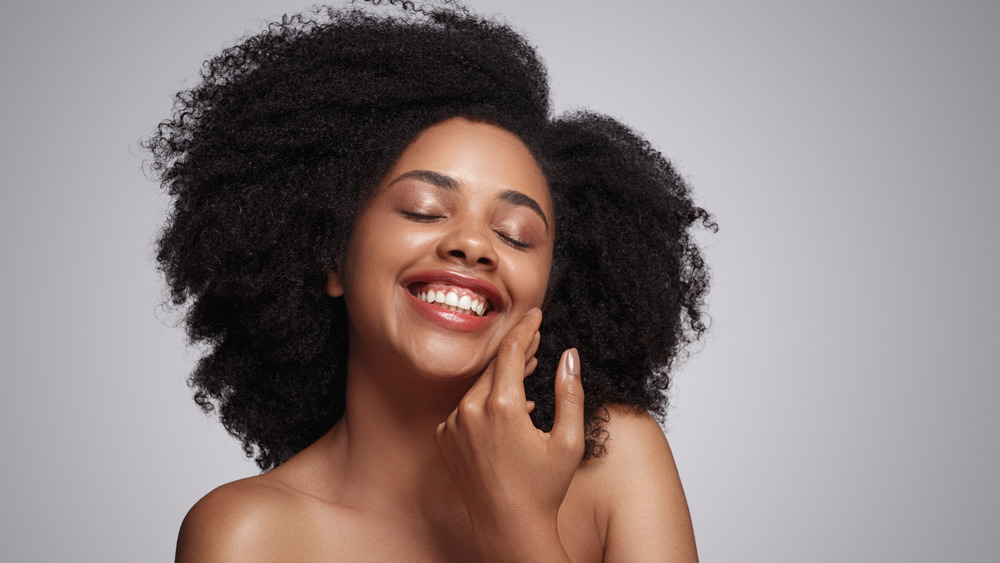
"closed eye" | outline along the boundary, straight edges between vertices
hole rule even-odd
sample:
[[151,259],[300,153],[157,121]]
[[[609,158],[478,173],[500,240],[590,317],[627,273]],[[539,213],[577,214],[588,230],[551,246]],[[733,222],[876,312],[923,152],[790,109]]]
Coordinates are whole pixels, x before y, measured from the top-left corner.
[[413,212],[403,211],[402,215],[412,220],[419,222],[431,222],[443,218],[443,216],[430,214],[425,214]]
[[509,244],[519,249],[527,249],[531,247],[531,245],[514,238],[510,237],[510,236],[498,231],[494,231],[500,238]]

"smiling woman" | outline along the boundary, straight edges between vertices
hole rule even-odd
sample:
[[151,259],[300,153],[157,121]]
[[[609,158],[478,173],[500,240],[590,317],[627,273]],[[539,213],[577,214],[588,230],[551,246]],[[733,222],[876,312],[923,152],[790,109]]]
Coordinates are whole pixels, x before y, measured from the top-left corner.
[[[461,118],[453,118],[425,129],[402,153],[357,219],[342,270],[328,274],[327,290],[333,298],[343,296],[350,322],[348,397],[353,384],[372,377],[353,376],[360,370],[422,375],[437,380],[475,378],[485,370],[506,334],[532,309],[543,305],[551,263],[554,233],[547,225],[552,212],[547,182],[529,149],[514,135],[498,127]],[[486,314],[471,314],[471,302],[476,301]],[[442,421],[455,405],[438,415]],[[419,295],[433,292],[433,299]],[[466,300],[465,313],[458,306]]]
[[414,8],[406,2],[396,15],[326,9],[283,19],[207,63],[200,86],[178,95],[174,114],[147,143],[174,205],[157,255],[177,305],[188,305],[188,335],[210,347],[191,378],[196,401],[219,418],[267,473],[220,487],[195,504],[181,527],[179,561],[317,560],[516,561],[695,560],[694,540],[684,497],[668,445],[651,413],[662,416],[670,367],[684,345],[704,332],[700,311],[708,277],[689,231],[698,221],[712,227],[711,217],[691,202],[688,189],[663,157],[627,128],[604,116],[584,113],[552,119],[543,67],[530,47],[512,30],[453,6]]

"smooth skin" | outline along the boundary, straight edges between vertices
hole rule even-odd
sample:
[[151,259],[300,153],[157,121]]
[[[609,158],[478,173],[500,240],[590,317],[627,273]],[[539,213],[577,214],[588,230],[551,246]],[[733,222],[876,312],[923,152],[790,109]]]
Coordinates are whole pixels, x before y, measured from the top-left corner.
[[[185,517],[177,544],[178,562],[227,561],[519,561],[697,561],[689,513],[670,449],[659,426],[647,413],[609,404],[607,455],[581,462],[584,438],[583,390],[579,378],[586,365],[576,349],[563,352],[556,375],[556,418],[551,433],[533,427],[522,381],[535,370],[543,301],[555,228],[547,185],[530,152],[516,136],[495,126],[454,118],[429,128],[407,148],[358,218],[343,270],[329,275],[327,291],[345,299],[350,321],[346,414],[325,436],[273,471],[218,487],[199,501]],[[472,330],[457,330],[446,321],[417,314],[407,284],[431,271],[474,277],[495,288],[494,310]],[[443,187],[439,177],[413,171],[429,171],[455,181]]]

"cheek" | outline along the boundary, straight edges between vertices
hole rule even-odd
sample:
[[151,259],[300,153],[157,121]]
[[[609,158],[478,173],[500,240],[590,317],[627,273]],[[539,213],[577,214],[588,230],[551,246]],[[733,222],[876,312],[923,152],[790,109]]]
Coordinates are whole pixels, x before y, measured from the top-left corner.
[[521,263],[514,273],[514,278],[517,283],[517,289],[520,297],[529,303],[528,307],[542,305],[546,293],[551,265],[551,256],[543,256],[532,260]]

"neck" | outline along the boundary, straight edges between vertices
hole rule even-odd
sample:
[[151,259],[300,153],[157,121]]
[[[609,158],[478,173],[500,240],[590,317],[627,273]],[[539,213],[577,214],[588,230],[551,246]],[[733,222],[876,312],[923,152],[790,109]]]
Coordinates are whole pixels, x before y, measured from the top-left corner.
[[336,487],[340,501],[353,506],[385,506],[395,511],[411,512],[426,517],[445,516],[439,513],[454,514],[461,506],[454,484],[434,441],[435,430],[452,412],[473,382],[468,380],[443,382],[433,381],[395,369],[386,362],[373,366],[369,363],[358,365],[352,362],[349,366],[345,414],[323,440],[340,480]]

